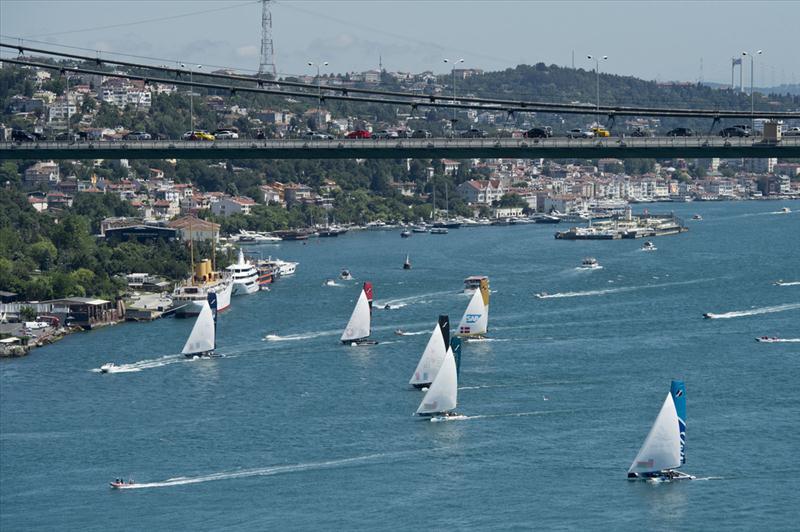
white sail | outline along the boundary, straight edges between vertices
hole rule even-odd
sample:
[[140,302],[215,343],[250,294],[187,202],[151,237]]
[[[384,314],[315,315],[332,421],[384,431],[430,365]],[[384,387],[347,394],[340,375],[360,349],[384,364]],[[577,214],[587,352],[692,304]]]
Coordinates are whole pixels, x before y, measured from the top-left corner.
[[672,395],[668,393],[663,405],[645,441],[629,469],[629,473],[647,473],[676,468],[681,465],[681,448],[679,422],[675,405]]
[[488,307],[484,303],[483,296],[480,290],[476,290],[472,297],[466,310],[459,324],[457,335],[478,335],[485,334],[488,329]]
[[438,322],[432,333],[425,349],[411,378],[409,384],[414,385],[418,385],[431,383],[434,379],[439,370],[446,355],[446,350],[440,326]]
[[457,388],[458,384],[456,364],[452,350],[448,348],[442,365],[417,410],[415,414],[433,414],[449,412],[455,408],[457,404]]
[[207,301],[203,301],[202,308],[196,320],[190,335],[182,351],[183,354],[198,354],[211,351],[215,348],[215,329],[214,320],[211,308]]
[[347,341],[365,338],[370,335],[370,330],[371,318],[369,305],[366,294],[362,289],[358,300],[348,323],[341,337],[341,341]]

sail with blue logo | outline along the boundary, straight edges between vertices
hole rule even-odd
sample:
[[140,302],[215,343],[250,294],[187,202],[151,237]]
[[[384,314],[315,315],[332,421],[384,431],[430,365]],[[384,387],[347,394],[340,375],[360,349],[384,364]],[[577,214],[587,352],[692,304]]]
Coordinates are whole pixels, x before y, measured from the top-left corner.
[[488,285],[482,280],[480,290],[475,291],[459,324],[458,329],[457,336],[483,336],[488,330]]
[[684,381],[674,380],[671,383],[670,393],[674,402],[678,420],[680,439],[680,452],[681,464],[685,464],[686,426],[686,391]]

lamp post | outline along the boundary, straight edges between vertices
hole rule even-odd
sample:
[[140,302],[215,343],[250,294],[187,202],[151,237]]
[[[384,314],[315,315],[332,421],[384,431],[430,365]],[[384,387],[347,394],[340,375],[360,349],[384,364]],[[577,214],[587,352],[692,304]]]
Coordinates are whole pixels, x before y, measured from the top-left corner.
[[[457,103],[456,102],[456,86],[455,69],[457,65],[466,61],[462,58],[452,61],[452,74],[453,96],[453,104]],[[457,109],[454,105],[453,110],[452,129],[455,134],[455,124],[457,120],[456,115]],[[451,63],[451,61],[444,57],[443,62],[446,63]]]
[[70,123],[71,115],[70,110],[69,95],[70,97],[69,88],[69,72],[65,70],[66,88],[66,95],[65,99],[66,107],[66,114],[67,118],[66,125],[66,138],[69,143],[70,141]]
[[758,50],[754,53],[749,53],[746,51],[741,52],[743,57],[750,55],[751,66],[750,87],[751,97],[751,129],[753,133],[755,132],[754,119],[754,59],[756,55],[761,55],[763,52],[763,50]]
[[[190,79],[190,141],[194,134],[194,129],[193,106],[193,94],[194,90],[193,83],[193,68],[189,67]],[[202,69],[202,65],[195,65],[198,70]],[[181,63],[181,68],[186,68],[185,64]]]
[[600,113],[599,109],[600,105],[599,86],[599,60],[608,60],[608,56],[604,56],[600,57],[598,56],[588,55],[587,58],[595,61],[596,81],[596,109],[597,113],[596,120],[599,126],[599,117]]
[[318,98],[317,121],[317,126],[318,130],[321,129],[321,81],[320,70],[321,66],[328,66],[330,62],[326,61],[320,63],[315,63],[311,61],[308,61],[307,64],[312,67],[316,67],[317,74],[318,88]]

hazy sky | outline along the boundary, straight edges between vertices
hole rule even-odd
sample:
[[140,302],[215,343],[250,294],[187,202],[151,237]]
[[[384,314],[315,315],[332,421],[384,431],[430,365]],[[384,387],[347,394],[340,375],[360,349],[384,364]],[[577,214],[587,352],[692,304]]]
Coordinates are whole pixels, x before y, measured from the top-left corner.
[[[730,82],[730,59],[745,50],[765,50],[755,63],[756,86],[800,82],[800,57],[798,41],[800,1],[649,1],[592,2],[576,1],[361,0],[277,0],[272,7],[275,56],[279,73],[311,73],[306,61],[329,61],[331,72],[359,71],[377,67],[380,55],[387,70],[444,72],[448,70],[442,58],[465,58],[464,66],[494,70],[539,62],[571,66],[573,52],[576,67],[592,68],[586,54],[609,55],[601,71],[659,80],[684,80]],[[41,41],[210,65],[227,66],[256,70],[259,62],[261,19],[260,1],[249,0],[0,0],[0,31],[5,42],[20,36]],[[745,85],[749,84],[749,62],[745,62]]]

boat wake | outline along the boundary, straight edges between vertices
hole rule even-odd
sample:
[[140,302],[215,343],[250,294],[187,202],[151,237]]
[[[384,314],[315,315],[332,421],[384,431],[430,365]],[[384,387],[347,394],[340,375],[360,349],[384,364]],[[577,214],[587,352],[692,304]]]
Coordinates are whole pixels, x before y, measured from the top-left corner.
[[800,286],[800,281],[790,281],[786,282],[782,281],[778,281],[774,283],[777,286]]
[[107,373],[119,373],[138,372],[147,369],[157,368],[187,360],[183,355],[168,355],[155,359],[144,360],[128,364],[114,365],[105,369],[105,371],[100,368],[94,368],[90,371],[98,373],[104,372]]
[[421,331],[403,331],[399,330],[394,333],[398,335],[399,336],[412,336],[428,334],[431,332],[425,330]]
[[143,489],[179,486],[234,479],[263,476],[269,476],[314,470],[328,469],[373,462],[394,455],[408,454],[408,452],[397,452],[395,453],[380,453],[336,460],[304,463],[289,465],[258,468],[235,471],[214,473],[193,477],[175,477],[162,481],[127,484],[120,489]]
[[340,333],[342,331],[323,331],[317,332],[301,333],[283,336],[275,334],[267,334],[263,339],[263,341],[279,342],[286,341],[295,341],[309,339],[324,336],[328,336]]
[[656,288],[692,284],[706,281],[702,279],[679,282],[662,283],[647,285],[622,287],[597,290],[566,292],[562,292],[550,294],[544,292],[535,294],[538,299],[550,299],[595,296],[633,291]]
[[761,343],[800,343],[800,338],[770,338],[768,339],[757,339]]
[[443,416],[432,417],[430,422],[436,422],[468,420],[491,419],[513,417],[522,417],[566,413],[574,413],[576,410],[550,410],[546,411],[536,411],[498,414],[472,415],[458,415],[445,417]]
[[499,342],[506,342],[510,339],[493,338],[475,337],[469,337],[464,339],[465,342],[472,343],[478,343]]
[[789,304],[765,307],[750,309],[751,310],[733,311],[719,314],[713,313],[707,313],[703,316],[709,319],[726,319],[749,316],[773,313],[796,309],[800,308],[800,303],[793,303]]
[[449,291],[445,291],[441,292],[438,292],[422,294],[400,298],[384,300],[376,300],[373,305],[373,308],[394,310],[414,304],[423,304],[430,303],[446,295],[453,295],[453,293]]

